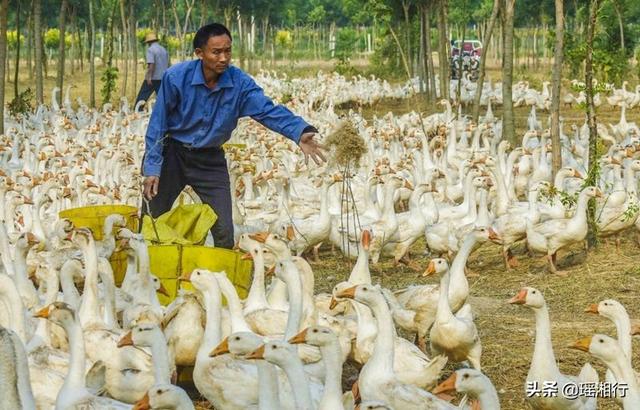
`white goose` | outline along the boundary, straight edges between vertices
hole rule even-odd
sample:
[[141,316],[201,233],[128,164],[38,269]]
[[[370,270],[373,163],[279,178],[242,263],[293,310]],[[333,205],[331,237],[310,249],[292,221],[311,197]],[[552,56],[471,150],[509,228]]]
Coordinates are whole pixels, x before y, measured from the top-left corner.
[[[566,384],[581,382],[598,383],[598,375],[588,362],[584,365],[578,377],[562,374],[558,368],[551,341],[551,324],[545,299],[540,291],[531,287],[525,287],[520,290],[517,295],[510,299],[508,303],[526,306],[534,311],[536,322],[536,330],[535,345],[531,365],[526,379],[526,383],[536,383],[541,386],[546,382],[552,382],[557,383],[558,391],[562,392]],[[561,394],[555,397],[544,397],[540,395],[535,395],[526,399],[535,408],[583,410],[596,408],[596,398],[581,397],[577,399],[565,397]]]

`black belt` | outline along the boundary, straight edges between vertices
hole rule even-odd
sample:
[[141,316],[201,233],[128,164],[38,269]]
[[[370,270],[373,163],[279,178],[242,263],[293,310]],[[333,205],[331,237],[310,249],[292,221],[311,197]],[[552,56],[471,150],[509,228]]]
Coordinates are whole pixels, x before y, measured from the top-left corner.
[[173,144],[189,151],[196,152],[218,152],[223,151],[223,147],[195,147],[190,144],[188,144],[184,143],[172,138],[169,138],[169,141]]

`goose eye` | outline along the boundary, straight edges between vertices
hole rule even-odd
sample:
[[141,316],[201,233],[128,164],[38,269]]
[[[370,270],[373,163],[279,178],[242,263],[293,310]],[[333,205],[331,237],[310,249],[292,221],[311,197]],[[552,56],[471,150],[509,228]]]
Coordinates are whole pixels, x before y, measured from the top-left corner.
[[319,331],[317,329],[313,329],[313,333],[317,333]]
[[463,375],[464,380],[465,379],[468,379],[470,377],[468,376],[470,375],[467,374]]
[[159,389],[155,392],[159,395],[162,394],[162,390],[160,389]]
[[272,345],[273,350],[274,349],[277,349],[277,345]]
[[600,344],[601,343],[604,343],[604,339],[599,339]]
[[532,291],[532,294],[536,294],[536,291]]
[[252,253],[257,254],[258,252],[258,250],[254,250],[254,252]]
[[235,338],[236,341],[239,341],[240,339],[239,335],[238,337],[237,335]]

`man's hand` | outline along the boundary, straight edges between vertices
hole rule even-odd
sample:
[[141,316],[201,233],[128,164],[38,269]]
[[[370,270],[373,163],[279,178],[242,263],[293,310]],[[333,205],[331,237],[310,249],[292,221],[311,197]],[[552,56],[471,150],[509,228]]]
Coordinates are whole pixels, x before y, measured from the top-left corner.
[[152,82],[151,78],[150,78],[146,79],[146,81],[147,85],[152,86]]
[[321,150],[326,150],[326,148],[320,144],[314,141],[314,137],[315,133],[311,132],[303,133],[300,139],[299,146],[303,152],[305,157],[305,164],[309,164],[307,163],[310,156],[316,164],[320,166],[321,162],[326,162],[326,159],[323,154]]
[[157,194],[158,192],[159,180],[161,179],[157,176],[146,176],[143,182],[143,194],[146,199],[149,200],[153,199]]

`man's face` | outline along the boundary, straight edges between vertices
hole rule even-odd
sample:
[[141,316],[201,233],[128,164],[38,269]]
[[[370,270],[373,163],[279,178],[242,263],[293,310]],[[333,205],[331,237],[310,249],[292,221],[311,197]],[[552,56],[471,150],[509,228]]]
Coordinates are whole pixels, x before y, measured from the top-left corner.
[[202,63],[206,70],[212,71],[219,75],[223,73],[228,68],[231,59],[232,43],[231,38],[225,34],[225,35],[210,37],[204,46],[195,50],[197,56],[201,59]]

